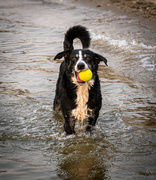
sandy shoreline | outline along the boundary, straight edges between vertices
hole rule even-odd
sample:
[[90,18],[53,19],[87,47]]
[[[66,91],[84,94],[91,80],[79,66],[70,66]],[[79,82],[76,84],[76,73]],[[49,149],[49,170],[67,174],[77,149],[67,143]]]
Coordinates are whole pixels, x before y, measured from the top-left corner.
[[99,7],[97,8],[103,7],[107,8],[105,7],[115,8],[119,10],[119,12],[123,12],[130,13],[137,15],[144,18],[149,21],[156,21],[156,0],[133,0],[135,1],[127,0],[87,0],[83,1],[81,0],[77,0],[75,1],[80,1],[84,3],[92,4],[94,6]]
[[156,0],[137,0],[133,1],[127,0],[76,0],[76,2],[79,2],[91,8],[96,8],[110,10],[118,14],[119,15],[127,15],[133,18],[134,20],[135,18],[138,19],[140,21],[141,25],[148,27],[152,31],[155,33],[156,25]]

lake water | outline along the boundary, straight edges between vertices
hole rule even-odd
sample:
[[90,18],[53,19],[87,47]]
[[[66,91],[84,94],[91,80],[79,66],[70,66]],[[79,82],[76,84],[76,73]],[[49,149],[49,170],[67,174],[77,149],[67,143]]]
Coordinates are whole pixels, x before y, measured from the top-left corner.
[[[116,14],[109,10],[102,10],[81,5],[78,1],[30,0],[1,0],[0,5],[1,45],[0,64],[0,124],[0,179],[5,180],[25,180],[29,179],[34,180],[66,179],[71,180],[99,180],[106,179],[119,180],[124,179],[128,180],[133,179],[141,180],[146,179],[156,179],[156,97],[155,90],[156,84],[155,73],[156,45],[154,40],[156,33],[148,28],[141,26],[139,20],[126,16]],[[87,135],[79,125],[76,126],[76,135],[66,136],[63,129],[63,117],[59,114],[55,114],[52,109],[53,100],[55,93],[55,87],[61,61],[53,61],[54,56],[59,52],[63,50],[63,44],[64,35],[67,29],[75,24],[80,24],[86,26],[90,31],[92,39],[92,44],[90,49],[106,57],[108,61],[108,68],[101,63],[99,69],[103,102],[96,128],[93,132]],[[75,47],[80,47],[79,41],[74,41]]]

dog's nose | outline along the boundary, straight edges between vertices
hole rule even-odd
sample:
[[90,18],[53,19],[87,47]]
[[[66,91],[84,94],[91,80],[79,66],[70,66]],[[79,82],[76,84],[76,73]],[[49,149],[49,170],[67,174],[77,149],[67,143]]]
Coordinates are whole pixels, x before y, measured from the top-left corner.
[[78,66],[78,70],[86,69],[85,68],[85,64],[81,62],[79,64],[78,62],[77,68]]

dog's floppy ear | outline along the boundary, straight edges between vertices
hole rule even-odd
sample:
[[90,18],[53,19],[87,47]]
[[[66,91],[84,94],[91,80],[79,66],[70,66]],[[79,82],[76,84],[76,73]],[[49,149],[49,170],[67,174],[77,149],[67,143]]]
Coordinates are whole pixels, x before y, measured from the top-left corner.
[[57,54],[54,58],[54,60],[59,59],[63,58],[61,57],[67,58],[69,56],[70,52],[70,50],[66,50],[68,51],[63,51]]
[[108,66],[107,63],[106,57],[105,59],[104,57],[100,55],[95,53],[95,58],[98,62],[99,64],[101,60],[102,61],[107,65],[105,66]]

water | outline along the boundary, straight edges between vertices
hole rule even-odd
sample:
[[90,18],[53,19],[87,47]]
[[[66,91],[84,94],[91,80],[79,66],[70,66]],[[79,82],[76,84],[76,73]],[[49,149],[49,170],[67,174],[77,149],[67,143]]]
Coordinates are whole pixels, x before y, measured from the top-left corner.
[[[156,34],[151,34],[151,30],[146,27],[141,27],[136,19],[132,19],[126,16],[120,16],[115,14],[109,10],[102,11],[97,8],[91,9],[76,2],[62,1],[12,0],[1,0],[0,5],[1,32],[0,79],[0,111],[1,115],[0,124],[0,179],[21,179],[69,179],[73,180],[86,179],[156,179],[156,147],[156,136],[155,111],[156,107],[155,88],[156,84],[155,75],[155,67],[156,51],[154,38]],[[92,133],[86,134],[78,124],[76,128],[77,135],[66,136],[63,129],[63,119],[61,114],[55,114],[52,110],[52,103],[54,96],[56,80],[58,76],[59,65],[61,61],[54,61],[53,57],[63,49],[62,44],[65,32],[69,27],[80,23],[89,28],[92,38],[92,44],[91,49],[96,52],[101,54],[108,59],[108,68],[101,63],[99,70],[103,100],[102,107],[96,128]],[[79,42],[75,41],[75,46],[79,48]]]

